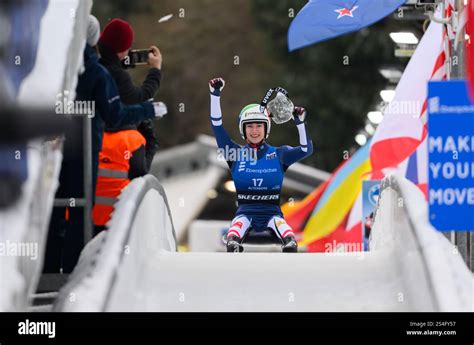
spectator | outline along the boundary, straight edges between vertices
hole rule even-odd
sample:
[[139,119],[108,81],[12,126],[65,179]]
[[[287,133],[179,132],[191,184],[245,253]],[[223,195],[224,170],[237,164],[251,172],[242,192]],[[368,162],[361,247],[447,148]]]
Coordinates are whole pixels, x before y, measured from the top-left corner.
[[[100,27],[96,17],[90,16],[87,33],[87,42],[84,52],[84,73],[79,76],[76,92],[78,101],[87,101],[94,102],[96,111],[92,120],[92,167],[93,195],[95,194],[98,166],[98,159],[102,144],[104,126],[113,127],[119,127],[131,124],[138,124],[145,119],[163,116],[166,112],[161,109],[162,105],[157,103],[145,102],[134,105],[124,106],[121,102],[115,82],[107,70],[99,62],[96,46],[99,38]],[[44,272],[57,272],[61,266],[60,260],[62,255],[62,267],[64,272],[71,272],[76,264],[83,246],[83,236],[84,222],[83,209],[76,207],[71,207],[65,210],[57,207],[53,212],[50,226]],[[84,184],[82,147],[68,145],[67,137],[64,152],[64,161],[61,171],[60,182],[57,197],[68,198],[78,198],[83,197]],[[83,118],[79,122],[75,121],[73,125],[77,125],[77,131],[81,132]],[[61,243],[64,239],[64,248],[61,254]]]
[[95,228],[95,234],[105,229],[105,226],[109,219],[115,203],[122,190],[128,185],[133,178],[143,176],[148,173],[149,169],[147,162],[145,148],[146,140],[140,133],[135,126],[127,126],[117,129],[109,129],[105,130],[102,150],[99,155],[99,168],[96,195],[96,203],[93,210],[93,217]]
[[107,68],[115,81],[122,101],[126,104],[133,104],[146,101],[154,97],[160,86],[162,58],[160,51],[156,46],[150,46],[150,50],[148,64],[150,68],[145,80],[142,85],[138,87],[134,85],[129,74],[123,67],[121,62],[127,57],[132,44],[134,36],[134,32],[129,23],[120,19],[112,19],[104,29],[101,35],[98,46],[101,57],[100,63]]
[[[106,67],[114,79],[117,85],[119,94],[123,103],[128,104],[133,104],[146,101],[154,97],[160,87],[162,75],[161,69],[162,63],[162,57],[159,49],[155,46],[150,46],[150,50],[148,64],[150,67],[147,75],[141,86],[135,86],[132,81],[131,77],[124,67],[122,62],[127,56],[132,45],[134,37],[134,32],[132,26],[127,22],[117,18],[112,20],[107,24],[102,33],[98,45],[101,57],[100,63]],[[154,156],[158,147],[158,141],[154,132],[154,123],[149,120],[145,120],[139,125],[137,129],[146,139],[146,145],[147,165],[149,170]]]
[[[99,23],[95,17],[91,16],[91,20],[88,29],[88,42],[85,49],[84,56],[85,71],[79,78],[77,89],[77,99],[83,101],[95,101],[97,111],[92,121],[92,144],[93,166],[93,181],[95,182],[97,175],[99,153],[101,149],[104,123],[109,127],[118,127],[130,124],[137,124],[148,118],[153,118],[155,115],[155,111],[153,103],[147,101],[132,105],[124,106],[121,102],[114,80],[106,68],[99,64],[99,59],[95,47],[98,41],[100,29]],[[162,117],[163,112],[156,115]]]

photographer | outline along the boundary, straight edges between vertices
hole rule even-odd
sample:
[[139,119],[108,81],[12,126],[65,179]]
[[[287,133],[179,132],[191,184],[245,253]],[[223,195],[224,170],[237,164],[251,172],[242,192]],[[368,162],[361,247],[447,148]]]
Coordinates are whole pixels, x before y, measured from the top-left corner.
[[[148,55],[148,66],[150,66],[147,76],[141,86],[135,86],[132,81],[131,77],[124,67],[123,61],[127,58],[134,39],[134,33],[133,29],[129,23],[121,19],[115,18],[110,21],[104,29],[101,35],[98,46],[101,57],[100,62],[103,66],[107,68],[115,81],[117,85],[122,102],[126,104],[134,104],[146,101],[154,97],[160,86],[162,58],[160,51],[156,46],[151,46]],[[150,168],[152,160],[158,147],[157,139],[154,133],[154,123],[151,121],[144,121],[136,128],[146,138],[146,157],[148,170]]]
[[159,88],[161,80],[161,73],[162,57],[159,49],[155,46],[151,46],[148,56],[148,64],[150,67],[146,79],[140,87],[134,85],[128,72],[122,67],[122,61],[127,57],[134,38],[134,33],[133,29],[129,23],[123,20],[117,18],[110,21],[104,29],[99,40],[99,51],[101,56],[100,63],[107,68],[117,84],[121,100],[126,104],[134,104],[142,102],[154,97]]

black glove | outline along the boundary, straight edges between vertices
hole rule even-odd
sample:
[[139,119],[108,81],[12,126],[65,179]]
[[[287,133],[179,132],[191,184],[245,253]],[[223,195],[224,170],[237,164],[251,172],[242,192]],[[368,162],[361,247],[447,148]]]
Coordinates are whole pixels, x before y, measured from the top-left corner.
[[225,86],[225,82],[224,79],[219,77],[220,78],[215,78],[210,80],[209,83],[209,87],[211,95],[220,96],[222,91]]
[[146,154],[147,168],[149,171],[154,156],[159,146],[158,141],[155,135],[154,130],[154,124],[153,120],[149,119],[142,122],[136,129],[143,135],[146,140],[146,144],[145,148]]
[[296,126],[297,125],[304,123],[306,116],[306,109],[302,107],[295,107],[293,113],[293,118],[295,122]]

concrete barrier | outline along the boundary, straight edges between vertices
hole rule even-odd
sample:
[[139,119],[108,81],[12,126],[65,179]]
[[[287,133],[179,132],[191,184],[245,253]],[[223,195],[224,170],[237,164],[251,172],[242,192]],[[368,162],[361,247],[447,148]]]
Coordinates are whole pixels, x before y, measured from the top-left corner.
[[118,299],[125,303],[138,280],[133,277],[142,273],[141,268],[148,259],[158,252],[177,250],[174,229],[166,195],[161,185],[155,177],[148,175],[142,178],[134,179],[122,192],[116,205],[110,221],[107,225],[109,229],[95,238],[84,248],[77,266],[71,275],[68,283],[61,289],[53,309],[57,311],[105,311],[111,303]]
[[373,228],[369,242],[370,251],[384,251],[390,253],[397,264],[400,276],[403,281],[404,291],[400,291],[401,298],[407,298],[409,303],[415,310],[426,311],[474,311],[474,278],[454,246],[439,232],[431,226],[428,220],[428,206],[423,194],[415,185],[401,176],[391,175],[383,180]]
[[[134,180],[121,196],[107,234],[97,238],[84,250],[78,268],[73,272],[70,284],[61,290],[55,307],[57,311],[325,311],[472,311],[472,276],[460,258],[443,236],[435,231],[426,221],[426,202],[417,187],[400,177],[392,176],[384,180],[370,241],[370,251],[357,253],[222,253],[202,252],[176,253],[171,217],[164,193],[159,191],[159,183],[149,176],[144,179]],[[151,182],[155,187],[147,186]]]

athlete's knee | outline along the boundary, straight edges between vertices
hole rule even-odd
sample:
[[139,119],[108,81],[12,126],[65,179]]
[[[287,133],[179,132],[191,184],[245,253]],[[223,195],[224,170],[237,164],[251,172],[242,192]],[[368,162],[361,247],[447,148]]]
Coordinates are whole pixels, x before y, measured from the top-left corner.
[[291,227],[286,221],[283,217],[276,216],[271,219],[269,223],[270,227],[276,231],[280,234],[282,238],[289,236],[294,236],[294,233]]
[[234,236],[238,236],[236,237],[242,238],[245,233],[249,227],[250,226],[250,222],[248,218],[244,216],[237,216],[232,220],[231,225],[227,233],[227,237]]

